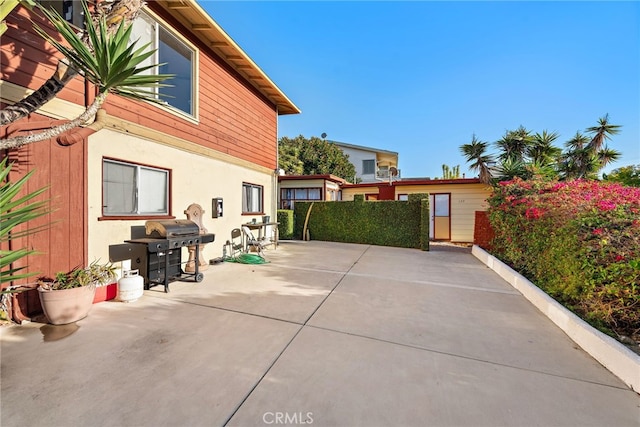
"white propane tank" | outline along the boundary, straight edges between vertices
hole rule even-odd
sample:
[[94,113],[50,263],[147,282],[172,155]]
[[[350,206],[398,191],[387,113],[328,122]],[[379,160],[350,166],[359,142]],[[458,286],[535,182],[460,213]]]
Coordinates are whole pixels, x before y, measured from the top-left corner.
[[140,270],[131,270],[125,271],[123,277],[118,280],[118,299],[123,302],[134,302],[143,295],[144,287],[144,278],[138,274]]

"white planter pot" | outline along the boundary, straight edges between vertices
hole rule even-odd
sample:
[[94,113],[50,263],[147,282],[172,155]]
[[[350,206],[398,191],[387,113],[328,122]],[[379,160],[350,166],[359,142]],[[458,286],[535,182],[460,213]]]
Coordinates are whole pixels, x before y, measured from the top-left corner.
[[50,323],[54,325],[61,325],[75,322],[86,317],[91,309],[96,289],[95,285],[91,285],[76,288],[57,290],[47,290],[38,288],[42,308]]

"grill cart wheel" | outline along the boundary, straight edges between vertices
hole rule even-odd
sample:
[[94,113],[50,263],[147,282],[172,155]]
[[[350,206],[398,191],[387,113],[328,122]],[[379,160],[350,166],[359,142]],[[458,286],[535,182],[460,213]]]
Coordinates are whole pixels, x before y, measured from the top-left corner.
[[198,273],[195,277],[195,281],[197,282],[201,282],[202,281],[204,277],[203,273]]

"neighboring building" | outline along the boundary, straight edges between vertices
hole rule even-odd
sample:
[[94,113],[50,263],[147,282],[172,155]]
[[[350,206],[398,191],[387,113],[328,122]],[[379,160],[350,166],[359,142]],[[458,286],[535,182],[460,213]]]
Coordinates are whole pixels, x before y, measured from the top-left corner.
[[341,148],[343,152],[349,156],[349,160],[354,166],[356,170],[356,175],[352,182],[360,182],[365,183],[385,181],[389,181],[390,177],[397,178],[401,177],[398,168],[398,153],[396,152],[361,146],[335,141],[327,141]]
[[341,185],[345,185],[346,181],[334,175],[307,175],[303,176],[297,175],[283,175],[278,177],[279,189],[279,196],[278,203],[279,209],[293,209],[296,201],[337,201],[341,200]]
[[474,242],[474,234],[475,211],[486,211],[488,206],[486,200],[491,193],[491,188],[476,178],[469,179],[435,180],[425,179],[405,179],[391,183],[363,184],[346,184],[342,186],[342,200],[353,200],[355,194],[365,195],[366,200],[407,200],[409,194],[420,193],[430,193],[430,239],[457,242]]
[[[71,131],[54,140],[28,145],[19,150],[0,152],[0,157],[8,156],[18,164],[10,179],[15,180],[33,168],[37,171],[29,183],[29,192],[49,184],[47,195],[54,210],[44,221],[52,222],[51,228],[26,239],[26,245],[42,253],[28,258],[29,269],[49,275],[97,260],[107,261],[109,246],[129,239],[131,226],[142,225],[149,219],[187,218],[183,211],[192,203],[199,203],[206,211],[203,223],[210,233],[216,233],[216,241],[202,249],[205,260],[220,256],[232,229],[262,215],[275,216],[277,205],[277,124],[279,115],[300,113],[298,109],[274,83],[194,0],[170,1],[150,1],[134,25],[135,32],[156,47],[162,45],[155,62],[168,62],[167,73],[177,73],[166,107],[138,102],[111,95],[92,125]],[[46,22],[19,6],[7,18],[8,29],[2,38],[2,76],[0,96],[2,106],[17,102],[52,75],[57,59],[51,56],[54,50],[33,33],[31,19],[47,27]],[[78,77],[36,114],[0,129],[0,137],[15,136],[50,127],[57,122],[77,116],[93,98],[95,89]],[[223,217],[212,218],[212,198],[223,198]]]

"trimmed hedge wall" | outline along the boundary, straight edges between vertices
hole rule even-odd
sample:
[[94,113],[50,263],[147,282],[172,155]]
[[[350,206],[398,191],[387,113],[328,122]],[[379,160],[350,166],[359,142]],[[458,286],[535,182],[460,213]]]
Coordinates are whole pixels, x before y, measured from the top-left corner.
[[411,194],[408,201],[364,201],[364,196],[360,195],[355,196],[354,201],[324,202],[296,202],[294,212],[294,238],[303,240],[303,227],[308,210],[311,209],[308,226],[311,240],[316,240],[351,243],[356,243],[409,248],[418,248],[424,250],[429,250],[429,209],[428,194]]
[[294,210],[277,210],[277,222],[279,223],[278,227],[279,239],[284,240],[289,240],[293,239],[294,227]]

